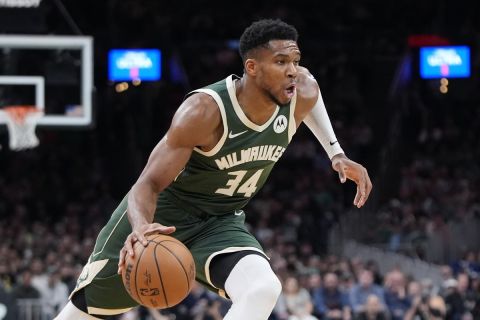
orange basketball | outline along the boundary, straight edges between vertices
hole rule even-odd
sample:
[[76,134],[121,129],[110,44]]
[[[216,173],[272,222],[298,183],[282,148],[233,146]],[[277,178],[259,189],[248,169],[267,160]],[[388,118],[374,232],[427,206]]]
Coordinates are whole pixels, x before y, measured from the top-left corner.
[[149,307],[159,309],[171,307],[179,303],[187,296],[191,289],[195,278],[195,266],[193,258],[190,252],[185,245],[176,239],[170,236],[161,234],[154,234],[146,237],[149,243],[145,248],[141,243],[136,242],[134,246],[134,257],[127,255],[125,265],[122,272],[122,277],[125,288],[132,298],[140,304]]

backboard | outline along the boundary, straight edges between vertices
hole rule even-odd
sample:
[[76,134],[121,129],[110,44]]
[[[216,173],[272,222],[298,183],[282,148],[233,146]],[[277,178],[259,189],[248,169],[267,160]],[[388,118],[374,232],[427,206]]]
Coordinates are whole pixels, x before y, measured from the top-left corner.
[[[92,124],[93,58],[93,42],[91,37],[79,36],[48,36],[26,35],[0,35],[0,108],[6,107],[10,105],[34,105],[43,110],[44,116],[38,120],[38,126],[79,127],[87,127]],[[0,116],[0,124],[6,124],[6,119]]]

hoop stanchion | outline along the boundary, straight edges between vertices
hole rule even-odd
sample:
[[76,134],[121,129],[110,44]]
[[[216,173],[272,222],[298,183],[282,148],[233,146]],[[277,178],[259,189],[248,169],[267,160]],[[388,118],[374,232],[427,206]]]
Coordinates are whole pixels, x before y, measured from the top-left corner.
[[0,109],[7,121],[7,127],[9,134],[9,148],[16,151],[33,148],[39,145],[39,141],[35,133],[36,126],[39,120],[43,115],[42,111],[34,106],[10,106]]

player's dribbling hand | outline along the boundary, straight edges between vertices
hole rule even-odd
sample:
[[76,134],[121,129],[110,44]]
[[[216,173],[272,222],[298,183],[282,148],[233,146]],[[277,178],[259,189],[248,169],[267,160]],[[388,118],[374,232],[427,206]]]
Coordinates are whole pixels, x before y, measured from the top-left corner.
[[175,231],[175,227],[171,226],[164,226],[158,223],[152,223],[143,225],[133,230],[127,237],[124,243],[124,245],[120,251],[118,267],[118,274],[121,274],[125,261],[126,255],[132,256],[133,258],[134,254],[133,246],[138,240],[143,246],[147,246],[148,242],[144,236],[157,233],[166,234],[170,234]]
[[351,180],[355,182],[357,186],[357,191],[354,200],[353,204],[359,208],[364,205],[368,198],[372,188],[372,184],[366,168],[359,164],[349,159],[343,154],[337,154],[332,159],[332,166],[334,170],[338,172],[341,183],[344,183],[347,179]]

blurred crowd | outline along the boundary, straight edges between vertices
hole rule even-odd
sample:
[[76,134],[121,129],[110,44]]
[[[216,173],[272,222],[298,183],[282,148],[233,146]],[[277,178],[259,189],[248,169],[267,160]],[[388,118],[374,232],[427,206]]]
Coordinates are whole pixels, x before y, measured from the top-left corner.
[[[364,238],[373,243],[383,243],[385,248],[437,263],[441,263],[469,255],[469,252],[477,250],[480,239],[478,232],[480,225],[480,166],[478,162],[480,147],[478,137],[480,133],[478,125],[480,118],[477,98],[461,101],[452,101],[443,104],[439,101],[428,101],[416,99],[413,103],[418,128],[413,130],[409,139],[412,145],[410,153],[400,167],[398,191],[380,206],[375,216],[376,228]],[[427,112],[433,108],[437,108],[436,112]]]
[[[291,265],[287,262],[278,254],[273,254],[272,264],[282,280],[283,289],[270,320],[339,320],[347,319],[358,320],[374,320],[389,319],[396,320],[477,319],[480,315],[480,278],[471,277],[461,269],[456,275],[450,266],[442,266],[444,280],[441,285],[433,285],[428,278],[416,280],[403,273],[401,267],[392,269],[384,275],[379,274],[376,262],[357,259],[343,259],[332,255],[323,258],[312,256],[302,260],[300,254]],[[132,311],[130,315],[126,315],[121,319],[134,319],[140,315],[158,320],[179,319],[197,319],[220,320],[229,308],[229,302],[218,297],[199,286],[195,286],[192,292],[184,302],[172,309],[154,314],[152,310],[141,309]]]
[[[442,284],[434,284],[429,278],[415,279],[402,271],[401,265],[384,274],[380,274],[377,261],[365,261],[360,257],[350,259],[332,255],[317,255],[310,243],[300,243],[286,233],[272,231],[277,241],[263,243],[267,253],[271,258],[271,265],[282,281],[283,290],[270,320],[376,319],[413,320],[450,319],[467,320],[480,318],[480,261],[477,254],[442,266]],[[85,261],[93,248],[95,230],[94,226],[81,237],[75,226],[81,222],[66,218],[51,224],[40,222],[28,223],[20,206],[15,213],[17,218],[9,224],[2,223],[0,227],[1,234],[6,236],[0,248],[0,302],[12,309],[17,305],[26,308],[39,308],[45,319],[51,319],[66,302]],[[162,311],[139,308],[115,319],[192,320],[221,320],[230,306],[229,301],[219,297],[196,283],[189,295],[180,305]],[[20,308],[10,319],[28,319],[24,309]],[[265,232],[264,228],[250,228],[258,236]],[[39,303],[27,305],[30,300]]]
[[[295,141],[274,170],[268,184],[247,207],[247,223],[252,233],[260,240],[271,260],[271,264],[283,282],[283,292],[270,320],[357,319],[475,319],[480,316],[480,261],[478,251],[471,251],[463,257],[442,266],[443,283],[434,285],[430,279],[416,279],[402,271],[401,265],[386,274],[379,274],[378,261],[364,261],[360,258],[349,258],[328,254],[327,237],[330,227],[338,223],[338,218],[350,205],[352,191],[338,183],[338,177],[331,169],[328,160],[306,130],[300,130]],[[0,229],[3,239],[0,249],[0,299],[22,307],[17,310],[17,319],[25,319],[24,308],[37,308],[48,320],[65,304],[79,274],[93,247],[96,236],[119,200],[113,190],[108,163],[97,148],[98,138],[94,133],[80,139],[81,133],[59,136],[46,132],[39,132],[43,143],[37,149],[21,152],[4,152],[0,161],[10,169],[0,177],[1,211]],[[159,311],[139,308],[117,319],[196,320],[220,320],[229,308],[229,302],[196,285],[186,300],[172,309]],[[81,157],[71,157],[71,142],[80,142],[75,146],[83,152]],[[345,127],[339,133],[348,137],[349,130]],[[36,300],[39,304],[25,304]],[[393,219],[394,214],[384,215]],[[292,173],[296,178],[292,185]]]

